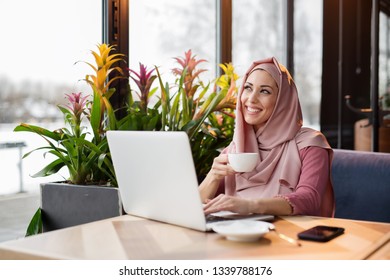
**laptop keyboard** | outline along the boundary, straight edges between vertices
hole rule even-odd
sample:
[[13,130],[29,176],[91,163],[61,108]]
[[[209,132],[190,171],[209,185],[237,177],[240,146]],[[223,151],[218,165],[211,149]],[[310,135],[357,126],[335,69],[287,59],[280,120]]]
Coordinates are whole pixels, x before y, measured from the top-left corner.
[[233,220],[233,219],[228,217],[224,217],[212,215],[207,215],[206,218],[206,222],[209,223],[224,221],[226,221]]

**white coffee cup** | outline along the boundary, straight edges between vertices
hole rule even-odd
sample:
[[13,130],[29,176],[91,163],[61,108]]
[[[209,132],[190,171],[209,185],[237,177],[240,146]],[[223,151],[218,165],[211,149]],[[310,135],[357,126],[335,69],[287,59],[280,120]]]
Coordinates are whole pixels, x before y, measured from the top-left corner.
[[229,153],[228,156],[228,160],[231,167],[237,172],[249,172],[253,170],[257,164],[258,160],[258,154],[256,153]]

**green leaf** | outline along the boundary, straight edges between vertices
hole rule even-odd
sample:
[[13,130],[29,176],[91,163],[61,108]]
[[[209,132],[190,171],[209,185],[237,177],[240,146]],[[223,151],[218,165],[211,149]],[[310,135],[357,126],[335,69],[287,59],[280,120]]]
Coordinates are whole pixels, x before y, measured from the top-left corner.
[[167,125],[167,115],[169,111],[169,87],[168,83],[166,83],[166,87],[164,87],[162,79],[157,66],[155,66],[156,71],[160,86],[161,93],[161,97],[162,117],[162,129],[165,130],[165,126]]
[[192,128],[191,126],[191,130],[187,130],[187,133],[189,133],[189,138],[192,139],[195,135],[199,129],[200,127],[204,122],[207,117],[211,114],[214,109],[220,102],[222,100],[226,93],[224,94],[223,95],[221,91],[221,94],[215,96],[210,103],[210,106],[208,106],[204,114],[196,123]]
[[179,110],[180,94],[177,94],[174,99],[171,109],[170,114],[170,119],[169,126],[171,129],[172,130],[177,130],[176,126],[177,128],[178,121],[177,117]]
[[38,208],[38,209],[33,216],[29,224],[25,235],[26,237],[28,236],[35,235],[41,233],[42,233],[42,219],[41,208]]
[[102,119],[101,112],[101,101],[100,94],[98,91],[94,90],[93,97],[93,99],[91,111],[90,122],[96,140],[100,139],[100,131]]
[[158,87],[157,87],[153,88],[153,89],[149,91],[148,98],[148,99],[154,95],[154,94],[158,89]]
[[115,186],[117,186],[117,180],[116,182],[115,171],[112,162],[109,158],[109,155],[107,154],[101,154],[98,159],[98,165],[99,169],[111,179],[111,184]]
[[17,132],[22,132],[20,131],[27,132],[32,132],[42,136],[43,137],[47,137],[56,141],[59,141],[61,138],[60,134],[58,133],[53,132],[41,127],[36,126],[23,123],[15,127],[14,131]]
[[110,102],[109,101],[106,97],[103,97],[103,101],[105,105],[106,111],[108,118],[108,126],[107,130],[116,130],[117,128],[117,121],[115,115],[115,113]]
[[198,99],[203,99],[204,96],[207,92],[209,88],[210,84],[209,82],[206,87],[205,86],[199,95]]
[[151,131],[154,130],[158,130],[157,124],[159,120],[159,116],[157,115],[153,117],[152,117],[145,128],[145,130]]
[[40,171],[33,175],[32,176],[33,178],[49,176],[57,173],[65,164],[63,160],[61,159],[57,159],[49,164]]
[[23,155],[23,159],[27,157],[34,152],[38,150],[52,149],[52,147],[48,146],[44,146],[46,147],[40,147],[28,152],[27,153]]
[[181,95],[182,105],[182,113],[183,117],[182,118],[184,122],[185,123],[189,121],[192,117],[190,116],[189,101],[184,88],[184,80],[187,73],[187,67],[184,68],[179,80],[178,91],[178,95]]

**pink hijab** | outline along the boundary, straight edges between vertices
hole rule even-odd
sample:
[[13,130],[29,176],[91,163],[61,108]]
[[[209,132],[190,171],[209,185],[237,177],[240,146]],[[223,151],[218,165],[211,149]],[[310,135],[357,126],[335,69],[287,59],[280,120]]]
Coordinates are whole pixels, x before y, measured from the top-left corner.
[[[302,113],[295,84],[286,68],[277,62],[276,58],[268,58],[253,63],[244,76],[238,96],[236,110],[236,124],[232,143],[223,152],[258,152],[260,159],[254,171],[225,177],[225,194],[251,198],[268,198],[290,193],[294,191],[299,181],[301,165],[299,150],[309,146],[317,146],[329,150],[329,163],[332,159],[332,150],[325,138],[320,132],[307,128],[302,128]],[[275,108],[267,123],[262,128],[255,132],[252,125],[246,123],[242,114],[241,95],[248,76],[256,69],[266,70],[276,81],[279,90]],[[321,207],[323,216],[332,216],[334,209],[333,188],[329,177],[326,193],[323,198]]]

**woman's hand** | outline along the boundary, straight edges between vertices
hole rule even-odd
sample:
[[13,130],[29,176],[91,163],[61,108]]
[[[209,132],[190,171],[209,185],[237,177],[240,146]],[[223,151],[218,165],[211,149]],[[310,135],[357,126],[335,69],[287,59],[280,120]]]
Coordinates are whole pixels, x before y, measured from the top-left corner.
[[235,174],[236,173],[233,169],[228,163],[228,155],[226,154],[220,154],[218,157],[214,158],[213,164],[209,172],[209,176],[210,175],[215,179],[213,180],[218,180],[218,181],[222,179],[226,176]]
[[213,164],[210,170],[205,179],[200,185],[199,188],[201,199],[204,202],[209,199],[214,197],[217,191],[221,181],[225,176],[235,174],[235,172],[232,168],[228,163],[228,158],[227,154],[220,154],[218,157],[214,158]]
[[241,214],[248,214],[253,213],[254,204],[255,204],[253,200],[232,196],[222,194],[211,200],[208,200],[206,205],[204,207],[204,212],[206,215],[220,211],[230,211]]

